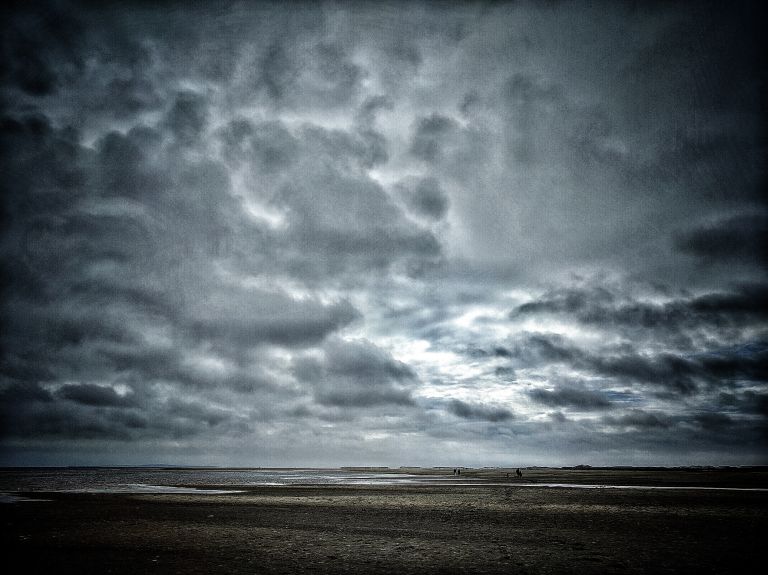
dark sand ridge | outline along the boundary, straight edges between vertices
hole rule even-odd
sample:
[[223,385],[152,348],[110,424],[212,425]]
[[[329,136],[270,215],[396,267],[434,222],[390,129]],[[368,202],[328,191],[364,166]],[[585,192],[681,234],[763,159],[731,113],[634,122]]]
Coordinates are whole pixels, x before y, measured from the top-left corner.
[[138,495],[35,493],[25,495],[55,500],[32,504],[22,502],[3,505],[2,538],[7,563],[17,559],[31,573],[472,573],[716,573],[745,572],[760,555],[768,532],[768,492],[675,490],[671,491],[610,489],[602,490],[497,487],[399,486],[375,487],[324,486],[260,487],[225,495],[176,494]]

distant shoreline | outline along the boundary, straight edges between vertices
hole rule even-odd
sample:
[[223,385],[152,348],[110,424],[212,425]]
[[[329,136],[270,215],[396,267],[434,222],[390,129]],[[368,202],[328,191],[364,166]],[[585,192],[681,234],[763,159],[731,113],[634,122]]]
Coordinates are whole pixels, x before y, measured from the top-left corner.
[[398,484],[416,488],[474,486],[499,487],[519,485],[548,487],[569,485],[593,488],[606,487],[695,488],[768,489],[768,467],[646,468],[582,467],[557,468],[521,467],[521,477],[516,474],[517,468],[432,468],[410,467],[393,468],[375,467],[311,468],[224,468],[202,467],[88,467],[0,468],[0,491],[21,491],[27,487],[32,491],[113,487],[123,485],[150,485],[214,489],[239,487],[317,485],[333,486]]

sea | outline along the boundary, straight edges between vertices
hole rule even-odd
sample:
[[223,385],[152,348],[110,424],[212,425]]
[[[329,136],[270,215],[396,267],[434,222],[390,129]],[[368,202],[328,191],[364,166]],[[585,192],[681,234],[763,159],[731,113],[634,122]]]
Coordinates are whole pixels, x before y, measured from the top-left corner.
[[450,470],[432,473],[426,470],[417,474],[392,470],[388,472],[339,469],[238,469],[154,467],[66,467],[62,468],[0,468],[0,503],[17,501],[20,493],[38,492],[101,493],[175,493],[228,494],[256,487],[281,486],[482,486],[487,487],[595,489],[691,490],[756,491],[766,492],[767,488],[669,485],[619,485],[506,481],[500,483],[483,479],[450,474]]
[[[12,468],[0,469],[0,492],[22,492],[35,491],[58,492],[175,492],[183,491],[206,492],[229,492],[236,487],[338,485],[406,485],[454,482],[456,478],[451,475],[437,474],[418,474],[352,471],[339,469],[246,469],[109,467],[89,468],[80,467],[68,468]],[[210,489],[211,485],[222,489]]]

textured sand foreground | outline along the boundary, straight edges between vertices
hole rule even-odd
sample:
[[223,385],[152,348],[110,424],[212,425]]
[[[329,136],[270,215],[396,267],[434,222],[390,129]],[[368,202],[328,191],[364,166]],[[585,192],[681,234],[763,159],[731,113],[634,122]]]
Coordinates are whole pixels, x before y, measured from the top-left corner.
[[26,572],[69,573],[522,573],[742,573],[761,556],[768,534],[768,493],[749,491],[654,491],[613,489],[595,490],[528,487],[388,486],[384,487],[260,487],[233,494],[102,494],[34,493],[25,495],[53,500],[47,502],[3,504],[2,509],[2,540],[6,562],[16,559]]

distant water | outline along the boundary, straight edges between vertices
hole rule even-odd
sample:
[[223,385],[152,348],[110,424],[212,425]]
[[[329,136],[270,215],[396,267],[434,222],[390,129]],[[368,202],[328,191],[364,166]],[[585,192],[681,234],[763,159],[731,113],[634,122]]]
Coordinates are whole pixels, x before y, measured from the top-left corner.
[[120,468],[49,468],[45,469],[16,469],[0,470],[0,491],[82,491],[119,492],[140,491],[147,492],[149,487],[172,487],[183,486],[204,488],[210,485],[240,487],[259,486],[322,485],[395,485],[452,482],[456,477],[443,475],[420,475],[391,473],[355,472],[340,470],[295,469],[291,470],[248,470]]
[[744,488],[709,486],[650,486],[558,483],[498,482],[441,474],[419,474],[360,472],[340,470],[294,469],[290,470],[260,469],[221,470],[217,469],[149,468],[47,468],[43,469],[0,469],[0,492],[11,493],[35,491],[90,492],[99,493],[189,493],[214,494],[231,493],[237,488],[265,486],[338,485],[382,486],[387,485],[433,485],[506,487],[521,488],[543,488],[685,490],[767,491],[765,488]]

